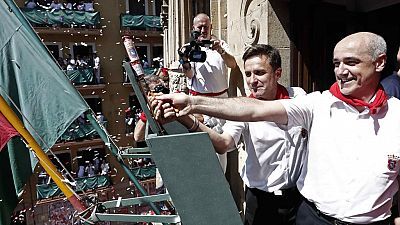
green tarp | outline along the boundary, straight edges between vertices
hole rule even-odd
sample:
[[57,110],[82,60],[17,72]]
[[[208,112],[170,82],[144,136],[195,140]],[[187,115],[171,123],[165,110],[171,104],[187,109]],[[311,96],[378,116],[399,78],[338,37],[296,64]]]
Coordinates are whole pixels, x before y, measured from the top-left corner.
[[[107,176],[99,175],[99,176],[80,178],[76,179],[77,184],[75,188],[74,186],[74,191],[78,192],[84,190],[82,191],[86,191],[90,189],[94,189],[104,187],[106,187],[110,185],[109,177]],[[54,183],[50,183],[52,184],[45,184],[37,185],[37,197],[39,200],[58,196],[62,193],[58,186]]]
[[73,10],[47,10],[38,8],[32,9],[25,8],[21,8],[21,10],[24,14],[27,19],[32,23],[40,25],[73,25],[71,24],[78,25],[83,25],[96,26],[100,21],[100,16],[99,12],[89,12]]
[[66,73],[68,77],[73,83],[78,84],[88,84],[93,82],[94,72],[93,73],[93,68],[89,68],[85,69],[69,70],[67,70]]
[[154,178],[156,175],[156,166],[154,165],[150,165],[152,166],[141,167],[137,167],[130,170],[133,172],[134,176],[141,180],[149,179],[150,178]]
[[[19,115],[25,126],[34,137],[41,147],[46,150],[51,147],[77,117],[90,108],[62,71],[14,2],[10,0],[0,1],[0,93],[11,106],[11,101],[15,103],[14,111]],[[18,201],[17,196],[22,193],[23,187],[32,171],[32,167],[36,164],[35,158],[31,156],[21,139],[17,137],[8,143],[7,148],[3,149],[0,155],[0,225],[10,225],[10,216]],[[23,118],[18,111],[22,111]]]
[[159,16],[139,15],[121,14],[121,26],[123,27],[136,28],[154,28],[161,29],[160,17]]

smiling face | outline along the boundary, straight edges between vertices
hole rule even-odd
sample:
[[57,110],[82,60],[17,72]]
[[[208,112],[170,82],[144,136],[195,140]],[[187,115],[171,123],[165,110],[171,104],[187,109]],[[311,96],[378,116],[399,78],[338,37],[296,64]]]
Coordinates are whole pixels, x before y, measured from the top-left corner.
[[200,35],[198,39],[199,41],[204,40],[210,40],[211,36],[211,25],[210,18],[205,14],[200,14],[196,16],[193,21],[193,30],[201,32],[200,33]]
[[277,88],[277,83],[281,75],[281,68],[277,68],[275,71],[270,64],[270,61],[268,57],[264,55],[256,55],[247,59],[244,64],[245,76],[246,81],[250,89],[253,96],[258,99],[269,100],[274,100],[276,96]]
[[342,94],[368,102],[371,99],[375,92],[380,79],[379,75],[384,66],[384,62],[382,62],[383,57],[381,56],[374,60],[369,48],[370,42],[368,38],[361,35],[352,35],[345,38],[336,45],[334,52],[333,62],[335,75]]

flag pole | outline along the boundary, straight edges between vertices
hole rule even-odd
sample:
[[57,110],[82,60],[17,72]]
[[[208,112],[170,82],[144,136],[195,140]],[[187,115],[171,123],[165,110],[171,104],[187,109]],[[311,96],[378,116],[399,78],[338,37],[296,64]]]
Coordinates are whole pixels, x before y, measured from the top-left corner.
[[24,126],[22,122],[10,107],[0,94],[0,111],[9,122],[20,135],[24,138],[27,143],[35,153],[38,158],[40,163],[44,169],[50,176],[63,193],[74,208],[76,210],[80,213],[85,211],[87,208],[84,203],[80,200],[79,196],[66,184],[62,181],[62,177],[61,173],[57,171],[57,169],[51,161],[47,155],[42,149],[33,137]]

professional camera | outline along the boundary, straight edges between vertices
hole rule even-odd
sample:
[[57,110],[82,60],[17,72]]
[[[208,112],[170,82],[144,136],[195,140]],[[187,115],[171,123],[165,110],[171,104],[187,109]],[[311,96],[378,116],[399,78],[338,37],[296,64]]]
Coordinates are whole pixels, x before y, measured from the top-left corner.
[[154,88],[154,92],[157,93],[169,94],[170,90],[163,85],[161,84],[160,84],[155,87]]
[[182,58],[185,57],[190,61],[193,62],[205,62],[207,55],[206,57],[206,52],[201,50],[201,47],[208,47],[208,48],[214,43],[210,40],[198,40],[198,39],[201,34],[199,31],[194,31],[194,29],[191,33],[191,39],[190,43],[185,45],[179,50],[178,51],[179,56],[181,57],[181,60],[183,60]]

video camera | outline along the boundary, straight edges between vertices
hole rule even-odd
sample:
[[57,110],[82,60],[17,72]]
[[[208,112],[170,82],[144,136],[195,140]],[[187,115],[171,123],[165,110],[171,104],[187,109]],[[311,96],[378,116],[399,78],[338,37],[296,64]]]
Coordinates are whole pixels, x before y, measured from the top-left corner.
[[208,48],[214,43],[210,40],[198,40],[198,39],[201,34],[199,31],[192,30],[191,35],[191,39],[190,43],[185,45],[177,51],[182,61],[183,59],[181,58],[186,57],[189,61],[194,62],[205,62],[207,55],[206,57],[206,52],[201,50],[201,47],[208,47]]

